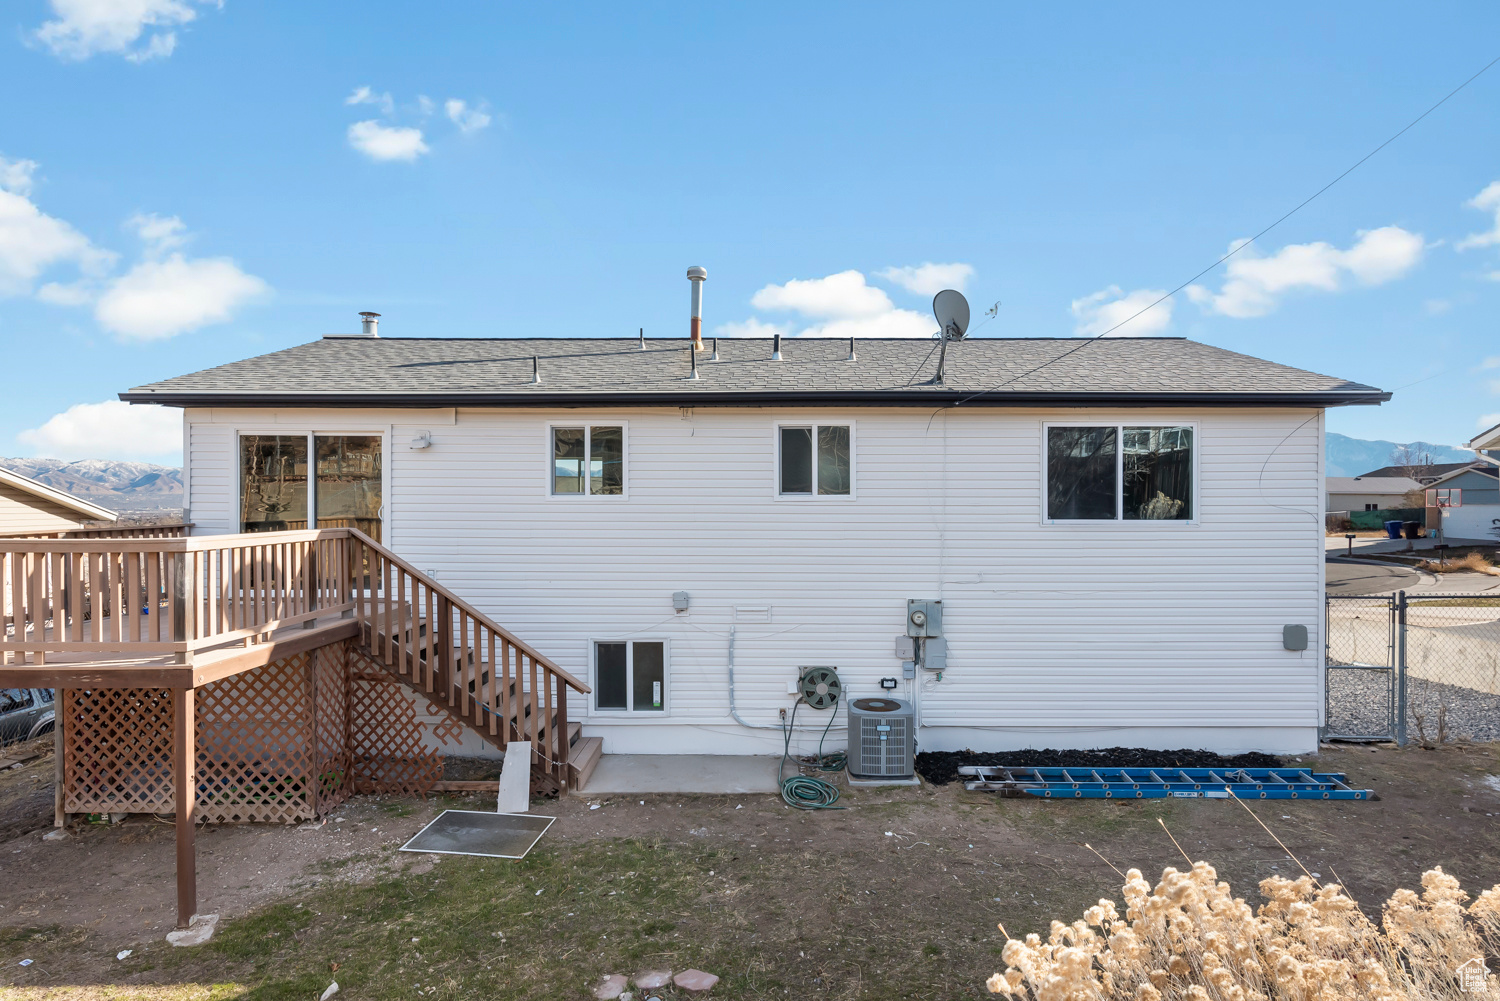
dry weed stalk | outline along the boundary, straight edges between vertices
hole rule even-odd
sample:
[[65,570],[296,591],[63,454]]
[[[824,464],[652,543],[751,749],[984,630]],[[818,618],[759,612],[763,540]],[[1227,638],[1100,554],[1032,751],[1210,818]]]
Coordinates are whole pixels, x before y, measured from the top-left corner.
[[[1421,893],[1400,889],[1387,901],[1380,926],[1369,920],[1339,885],[1318,886],[1312,877],[1271,877],[1258,884],[1267,902],[1256,910],[1232,893],[1210,864],[1199,861],[1187,872],[1167,867],[1155,889],[1133,868],[1122,887],[1127,911],[1121,918],[1113,901],[1102,900],[1070,925],[1055,920],[1045,942],[1036,934],[1007,941],[1001,956],[1009,968],[989,978],[987,989],[1025,1001],[1376,1001],[1423,1001],[1477,997],[1460,993],[1456,969],[1473,958],[1500,953],[1500,885],[1483,892],[1471,906],[1455,878],[1436,868],[1424,874]],[[1500,981],[1491,973],[1485,983],[1490,997],[1500,996]]]

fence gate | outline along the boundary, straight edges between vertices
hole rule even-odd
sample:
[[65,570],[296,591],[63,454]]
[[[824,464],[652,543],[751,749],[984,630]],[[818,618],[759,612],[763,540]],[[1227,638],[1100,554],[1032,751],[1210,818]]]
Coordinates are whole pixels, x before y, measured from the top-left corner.
[[1401,704],[1404,691],[1401,616],[1404,603],[1398,595],[1374,596],[1328,595],[1326,599],[1325,636],[1325,723],[1320,734],[1323,739],[1362,741],[1404,741],[1405,706]]

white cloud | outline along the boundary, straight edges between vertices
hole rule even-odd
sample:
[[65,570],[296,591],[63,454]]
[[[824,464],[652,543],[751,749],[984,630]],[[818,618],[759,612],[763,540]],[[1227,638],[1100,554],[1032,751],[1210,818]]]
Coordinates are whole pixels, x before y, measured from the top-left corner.
[[714,333],[728,337],[765,337],[774,334],[805,337],[932,337],[936,332],[936,321],[914,311],[896,308],[885,291],[868,285],[864,274],[856,270],[850,270],[816,279],[795,279],[780,285],[767,285],[752,296],[751,303],[757,310],[796,313],[801,319],[774,323],[755,318],[720,326]]
[[[1140,289],[1126,293],[1118,286],[1113,285],[1070,303],[1070,311],[1077,321],[1075,333],[1085,336],[1098,336],[1110,330],[1112,336],[1126,337],[1155,335],[1169,326],[1174,304],[1172,298],[1165,299],[1153,308],[1146,308],[1166,294],[1166,290]],[[1131,317],[1142,310],[1147,310],[1138,316]]]
[[367,85],[356,88],[349,97],[345,99],[345,104],[349,106],[367,104],[380,107],[384,114],[389,115],[394,114],[394,103],[390,93],[376,93]]
[[367,120],[354,123],[348,127],[348,139],[352,147],[377,161],[411,161],[430,151],[419,128],[388,126],[376,120]]
[[270,290],[262,279],[246,273],[229,258],[188,259],[178,252],[161,259],[147,258],[108,286],[95,307],[95,317],[102,327],[128,340],[159,340],[232,319],[235,310]]
[[1495,219],[1491,229],[1485,232],[1471,235],[1465,238],[1456,245],[1458,250],[1463,250],[1500,244],[1500,181],[1493,181],[1476,196],[1465,204],[1469,207],[1491,213]]
[[1406,275],[1421,259],[1424,249],[1422,237],[1394,225],[1357,233],[1357,240],[1345,251],[1324,242],[1288,245],[1271,256],[1259,256],[1249,247],[1228,261],[1225,280],[1218,294],[1202,286],[1190,286],[1187,291],[1190,299],[1209,311],[1236,318],[1262,317],[1275,309],[1282,294],[1298,290],[1339,291],[1348,276],[1365,285],[1379,285]]
[[100,53],[118,53],[134,63],[169,56],[175,49],[177,37],[174,29],[197,19],[197,7],[209,1],[220,7],[223,0],[49,0],[55,19],[44,23],[34,36],[60,58],[80,61]]
[[424,116],[429,116],[435,111],[435,103],[431,98],[425,95],[419,95],[417,99],[419,112]]
[[1500,424],[1500,412],[1481,415],[1477,420],[1476,426],[1482,430],[1487,429],[1495,425]]
[[151,213],[138,213],[127,220],[126,225],[133,230],[146,246],[147,252],[153,256],[181,246],[188,241],[185,224],[176,216],[164,217]]
[[92,244],[90,240],[66,222],[44,213],[28,198],[37,164],[31,161],[12,161],[0,159],[0,296],[28,294],[38,276],[55,266],[69,263],[87,274],[100,274],[111,266],[115,255]]
[[25,159],[12,161],[0,156],[0,189],[28,198],[33,186],[34,175],[39,166],[38,162]]
[[1485,358],[1480,364],[1480,368],[1486,370],[1491,369],[1500,368],[1500,355]]
[[483,129],[491,124],[492,119],[483,106],[470,107],[464,100],[452,98],[445,101],[444,108],[447,117],[458,126],[462,134],[469,134]]
[[123,459],[165,459],[174,464],[180,463],[182,440],[182,412],[174,408],[144,405],[137,406],[115,400],[96,403],[77,404],[52,417],[39,427],[19,432],[16,440],[36,455],[71,460],[94,458]]
[[892,310],[894,306],[887,294],[882,290],[869,286],[863,274],[856,270],[848,270],[822,278],[789,281],[782,285],[768,285],[754,294],[750,303],[757,309],[768,311],[794,311],[810,317],[868,317]]
[[962,292],[975,271],[971,265],[963,263],[950,263],[946,264],[926,262],[918,266],[892,267],[876,272],[877,276],[900,286],[914,293],[922,295],[934,295],[938,292],[950,288]]

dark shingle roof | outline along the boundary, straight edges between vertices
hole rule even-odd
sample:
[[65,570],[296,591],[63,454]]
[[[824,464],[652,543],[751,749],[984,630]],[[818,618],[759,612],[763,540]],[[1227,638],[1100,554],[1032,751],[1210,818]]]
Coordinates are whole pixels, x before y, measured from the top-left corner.
[[[1031,339],[977,338],[949,345],[943,385],[933,383],[938,355],[936,341],[904,339],[857,340],[857,361],[848,361],[848,340],[783,338],[783,361],[772,361],[770,339],[719,339],[717,363],[699,353],[699,380],[691,380],[687,339],[648,340],[643,351],[636,339],[551,338],[529,339],[331,337],[120,393],[123,400],[178,405],[346,405],[501,406],[583,402],[616,404],[851,403],[928,405],[963,401],[978,405],[1045,403],[1185,403],[1331,406],[1385,401],[1390,395],[1372,387],[1301,370],[1179,338]],[[532,356],[538,357],[541,384],[532,385]]]

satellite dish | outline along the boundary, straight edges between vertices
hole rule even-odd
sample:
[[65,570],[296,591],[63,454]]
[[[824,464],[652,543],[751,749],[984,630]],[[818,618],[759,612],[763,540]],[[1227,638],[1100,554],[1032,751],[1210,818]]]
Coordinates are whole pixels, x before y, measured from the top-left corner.
[[957,290],[947,289],[936,294],[933,301],[933,312],[946,340],[961,340],[967,331],[970,320],[970,307],[965,297]]

